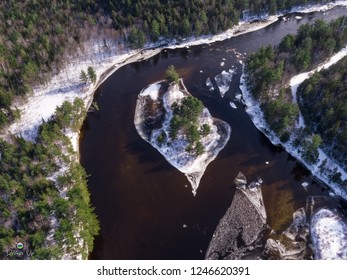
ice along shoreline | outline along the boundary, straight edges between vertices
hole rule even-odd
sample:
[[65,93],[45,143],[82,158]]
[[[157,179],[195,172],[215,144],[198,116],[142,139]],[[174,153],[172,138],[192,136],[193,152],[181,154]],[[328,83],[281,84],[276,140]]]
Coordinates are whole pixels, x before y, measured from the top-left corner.
[[[326,154],[322,149],[318,148],[319,156],[317,163],[311,164],[304,160],[298,149],[292,143],[293,138],[296,130],[304,127],[304,121],[301,113],[289,141],[285,143],[281,141],[269,127],[265,119],[262,111],[259,102],[253,98],[252,94],[248,90],[244,72],[240,79],[240,88],[244,102],[245,102],[247,114],[251,117],[253,123],[256,127],[259,130],[275,145],[280,145],[290,154],[305,166],[312,174],[316,178],[331,188],[335,194],[346,200],[347,200],[347,190],[328,179],[328,175],[332,172],[340,172],[342,180],[347,180],[347,172],[337,163]],[[289,85],[291,88],[293,102],[297,103],[296,94],[297,90],[300,84],[311,76],[314,72],[329,68],[331,66],[336,63],[347,55],[347,46],[338,52],[314,69],[308,72],[298,74],[291,78]],[[321,172],[319,166],[326,160],[326,165],[324,172]]]

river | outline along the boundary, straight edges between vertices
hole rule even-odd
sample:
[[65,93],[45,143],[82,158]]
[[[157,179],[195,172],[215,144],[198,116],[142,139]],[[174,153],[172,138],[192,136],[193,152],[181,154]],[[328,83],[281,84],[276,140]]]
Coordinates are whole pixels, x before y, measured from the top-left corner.
[[[327,188],[316,182],[305,168],[281,148],[273,146],[263,134],[256,129],[241,103],[234,101],[235,95],[240,93],[238,88],[242,67],[239,61],[245,59],[237,56],[235,51],[248,54],[263,45],[278,44],[282,37],[289,33],[295,33],[300,24],[313,21],[319,17],[328,20],[347,14],[347,8],[337,7],[330,11],[304,15],[301,20],[295,19],[295,15],[291,15],[288,21],[281,19],[265,28],[220,42],[182,49],[166,50],[148,60],[127,65],[116,71],[97,89],[94,99],[100,109],[97,113],[89,113],[81,132],[80,145],[81,162],[87,171],[92,204],[100,221],[101,230],[90,258],[95,259],[203,259],[213,233],[218,223],[231,203],[235,190],[233,181],[239,171],[243,172],[251,182],[259,177],[263,180],[263,195],[268,218],[267,222],[276,231],[285,229],[292,222],[292,213],[300,207],[305,206],[307,196],[317,194],[328,194]],[[162,155],[147,143],[137,134],[133,121],[137,96],[141,89],[150,83],[163,79],[165,70],[170,65],[174,65],[191,94],[200,99],[210,111],[212,115],[229,123],[232,129],[230,140],[214,161],[207,168],[194,198],[186,177],[169,164]],[[230,88],[222,100],[218,92],[210,92],[205,81],[228,69],[235,69]],[[310,183],[306,191],[300,184],[304,182]],[[232,109],[229,104],[231,100],[237,105],[237,109]]]

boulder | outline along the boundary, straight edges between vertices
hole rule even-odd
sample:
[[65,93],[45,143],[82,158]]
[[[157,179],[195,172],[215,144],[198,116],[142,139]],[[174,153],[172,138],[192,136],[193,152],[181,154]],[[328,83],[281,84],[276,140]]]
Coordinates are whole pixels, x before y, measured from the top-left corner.
[[298,259],[306,259],[310,257],[311,253],[307,245],[308,242],[309,228],[307,221],[306,213],[304,208],[299,208],[293,215],[293,221],[291,225],[282,233],[278,235],[278,234],[268,239],[265,246],[264,255],[269,259],[295,260]]
[[241,171],[235,179],[236,191],[230,207],[219,223],[214,233],[205,257],[207,259],[231,259],[254,258],[257,254],[257,249],[263,247],[263,237],[266,227],[266,213],[263,201],[260,182],[253,182],[247,186],[247,180],[245,176]]

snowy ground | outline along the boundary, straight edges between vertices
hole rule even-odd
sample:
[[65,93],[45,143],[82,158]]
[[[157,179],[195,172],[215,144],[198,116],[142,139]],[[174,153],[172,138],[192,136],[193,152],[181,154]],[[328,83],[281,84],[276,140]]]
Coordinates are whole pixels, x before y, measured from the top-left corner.
[[312,217],[311,222],[311,236],[314,247],[314,253],[316,259],[338,259],[342,259],[347,260],[347,225],[345,220],[338,214],[330,210],[326,209],[321,209]]
[[[22,104],[15,104],[21,111],[21,119],[17,122],[13,124],[8,128],[8,132],[17,135],[21,135],[26,139],[33,142],[37,134],[37,129],[44,119],[46,122],[54,113],[57,106],[61,106],[64,101],[72,101],[76,98],[83,99],[87,108],[90,106],[95,89],[112,73],[120,67],[124,65],[145,57],[157,54],[161,50],[149,50],[142,54],[136,51],[128,51],[124,49],[124,54],[112,47],[105,49],[105,46],[99,46],[97,42],[88,43],[89,50],[80,58],[71,61],[63,71],[51,79],[48,84],[34,88],[34,94],[28,98],[26,102]],[[97,74],[98,80],[95,84],[89,83],[84,85],[80,80],[80,74],[82,70],[86,71],[89,66],[93,67]],[[67,134],[73,142],[73,146],[77,150],[78,133],[71,133]],[[100,80],[101,75],[108,71],[108,75],[104,75]]]
[[292,13],[297,12],[304,13],[308,13],[318,11],[326,11],[336,6],[347,6],[347,1],[345,0],[337,0],[339,1],[332,2],[322,5],[318,4],[316,5],[298,6],[293,8],[288,12]]
[[[328,175],[335,170],[342,174],[341,179],[346,181],[347,177],[347,172],[319,148],[319,161],[315,164],[310,164],[304,160],[298,148],[294,147],[291,141],[285,143],[281,142],[277,136],[271,131],[266,122],[262,111],[261,111],[259,102],[254,99],[247,88],[244,74],[242,74],[240,82],[240,88],[243,94],[243,98],[245,101],[247,113],[250,115],[255,126],[264,133],[265,133],[273,144],[280,144],[293,156],[305,165],[312,173],[316,177],[331,187],[337,195],[347,199],[347,191],[337,184],[330,182]],[[299,85],[313,73],[329,67],[347,55],[347,46],[327,61],[318,66],[317,68],[309,72],[300,74],[295,76],[291,79],[290,84],[292,91],[293,101],[296,102],[296,92]],[[325,159],[327,161],[325,173],[320,172],[319,167]],[[297,125],[296,129],[304,126],[302,115]]]

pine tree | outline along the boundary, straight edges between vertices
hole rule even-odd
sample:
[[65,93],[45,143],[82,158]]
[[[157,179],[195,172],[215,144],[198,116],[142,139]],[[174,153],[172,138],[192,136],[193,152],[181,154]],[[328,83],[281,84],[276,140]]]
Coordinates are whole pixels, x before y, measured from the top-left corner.
[[160,35],[160,31],[159,24],[155,19],[152,21],[151,28],[151,33],[153,41],[157,41]]
[[88,70],[88,73],[89,77],[93,84],[94,82],[95,84],[97,77],[97,76],[94,69],[92,68],[94,67],[89,66],[87,72]]
[[131,46],[137,48],[142,48],[145,42],[145,36],[143,31],[139,29],[135,26],[134,26],[130,32],[128,37],[128,41]]
[[181,26],[181,32],[183,36],[188,36],[190,33],[190,23],[188,19],[189,18],[186,18],[182,21]]
[[165,74],[165,76],[168,82],[172,83],[173,82],[178,83],[179,79],[179,76],[175,69],[176,68],[172,65],[170,65],[166,71]]
[[85,84],[88,82],[88,77],[87,73],[83,70],[81,70],[80,77],[80,81]]

